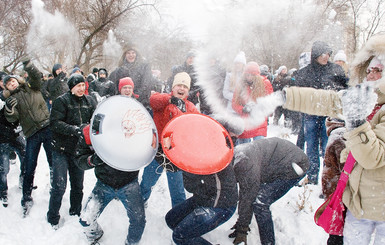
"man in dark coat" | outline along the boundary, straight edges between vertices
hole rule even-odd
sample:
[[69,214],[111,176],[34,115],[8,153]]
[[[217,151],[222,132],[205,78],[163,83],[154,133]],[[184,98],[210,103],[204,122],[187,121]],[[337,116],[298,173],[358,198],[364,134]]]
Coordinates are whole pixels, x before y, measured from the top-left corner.
[[[311,53],[311,63],[307,66],[297,72],[294,77],[295,81],[295,86],[304,87],[309,87],[317,89],[340,90],[346,88],[348,80],[342,67],[329,61],[332,50],[327,43],[320,41],[313,42]],[[320,165],[320,149],[323,157],[325,152],[327,141],[327,137],[325,125],[325,121],[326,117],[309,115],[304,115],[304,129],[305,141],[307,145],[306,152],[310,161],[310,167],[307,174],[308,176],[309,184],[318,184],[318,180]]]
[[149,108],[149,99],[151,91],[152,81],[152,77],[151,66],[147,63],[144,60],[135,48],[129,47],[124,52],[119,63],[119,67],[117,68],[110,74],[109,79],[115,84],[116,94],[118,94],[119,79],[126,77],[130,77],[133,81],[135,85],[134,93],[139,95],[138,100],[140,102],[147,108]]
[[50,100],[50,104],[52,104],[55,99],[69,90],[67,82],[68,78],[66,76],[66,72],[62,65],[58,63],[53,66],[52,71],[54,78],[47,81],[44,86],[42,90],[43,90],[43,94]]
[[62,198],[65,192],[67,183],[67,170],[69,174],[71,184],[70,199],[70,215],[80,215],[83,192],[83,184],[84,172],[76,166],[74,156],[75,148],[78,138],[82,133],[80,126],[90,123],[91,118],[93,113],[96,108],[96,101],[90,96],[84,94],[85,90],[85,81],[83,76],[79,74],[72,74],[68,81],[68,85],[70,91],[60,96],[54,101],[51,112],[50,121],[50,125],[53,139],[52,166],[53,178],[52,176],[49,206],[47,217],[48,222],[57,230],[60,218],[59,210],[61,206]]
[[261,244],[265,245],[270,244],[275,244],[274,227],[270,209],[271,204],[272,204],[283,196],[295,185],[303,178],[309,166],[308,158],[304,152],[290,141],[274,137],[262,139],[245,144],[238,145],[234,151],[234,169],[235,175],[240,187],[239,196],[238,212],[239,216],[237,222],[232,228],[236,230],[228,237],[235,237],[234,244],[247,243],[247,234],[254,211],[259,230]]
[[24,210],[24,215],[27,215],[33,204],[32,193],[34,176],[38,157],[42,143],[46,153],[48,163],[51,168],[52,164],[52,155],[51,144],[52,139],[51,132],[49,128],[49,113],[48,108],[40,90],[41,88],[41,81],[42,73],[28,60],[23,62],[25,72],[27,71],[29,79],[28,84],[14,76],[8,76],[4,77],[4,85],[11,95],[10,97],[6,99],[5,112],[6,119],[12,123],[19,121],[27,141],[26,146],[25,171],[23,186],[23,196],[21,202],[21,204]]
[[89,94],[95,97],[98,101],[103,99],[103,97],[106,98],[112,96],[116,94],[115,85],[113,82],[108,79],[108,73],[106,69],[104,68],[100,68],[98,72],[98,79],[96,79],[89,83],[89,87],[88,90]]

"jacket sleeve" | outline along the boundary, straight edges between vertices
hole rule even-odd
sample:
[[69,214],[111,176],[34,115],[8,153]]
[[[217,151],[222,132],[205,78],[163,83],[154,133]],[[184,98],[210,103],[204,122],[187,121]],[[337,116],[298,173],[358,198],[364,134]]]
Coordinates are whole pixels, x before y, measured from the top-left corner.
[[37,67],[30,62],[27,66],[24,67],[24,69],[28,74],[29,80],[30,80],[29,84],[32,90],[39,91],[40,91],[41,87],[41,84],[42,74],[37,68]]
[[[381,109],[378,113],[380,114],[379,122],[373,129],[368,121],[360,126],[352,130],[345,133],[344,136],[346,140],[346,146],[351,152],[358,164],[362,166],[365,169],[373,169],[380,168],[385,166],[385,114]],[[373,118],[372,122],[373,121],[378,119]]]
[[19,112],[18,110],[19,104],[15,106],[12,111],[6,110],[8,109],[4,109],[4,114],[7,121],[11,123],[15,123],[15,122],[19,121]]
[[150,96],[150,105],[153,111],[162,111],[170,104],[169,99],[170,101],[171,95],[169,94],[160,93],[156,93]]
[[151,94],[151,90],[152,76],[150,64],[144,63],[142,69],[142,86],[138,89],[137,93],[139,96],[138,100],[145,106],[148,106],[149,104],[149,99]]
[[239,184],[239,190],[238,217],[237,224],[244,227],[248,226],[251,222],[253,214],[253,209],[252,204],[256,199],[259,190],[260,184],[260,178],[254,178],[254,182],[246,175],[250,174],[250,169],[246,169],[247,163],[243,161],[237,163],[234,169],[236,176],[237,181]]
[[286,101],[283,107],[290,110],[297,111],[308,114],[312,115],[325,116],[329,116],[333,118],[338,118],[343,119],[342,112],[342,107],[340,98],[339,94],[335,91],[329,90],[316,89],[307,87],[290,87],[284,89],[286,96]]
[[93,154],[97,154],[86,144],[84,137],[80,137],[78,142],[77,145],[75,155],[75,163],[79,169],[86,170],[93,168],[95,166],[91,164],[90,165],[91,156],[92,158]]

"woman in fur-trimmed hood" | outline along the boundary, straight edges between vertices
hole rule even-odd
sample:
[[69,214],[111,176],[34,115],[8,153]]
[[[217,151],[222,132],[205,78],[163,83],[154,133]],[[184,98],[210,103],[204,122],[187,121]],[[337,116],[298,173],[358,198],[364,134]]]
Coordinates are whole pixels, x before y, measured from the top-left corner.
[[[347,130],[344,134],[346,147],[341,153],[340,162],[346,162],[347,153],[351,152],[356,161],[355,165],[351,173],[343,195],[343,201],[347,208],[344,230],[344,244],[369,244],[373,235],[375,244],[385,239],[385,197],[384,193],[385,179],[385,109],[383,105],[385,101],[385,78],[384,74],[385,54],[385,35],[378,35],[372,37],[357,54],[352,64],[352,75],[350,81],[351,88],[340,93],[330,91],[293,87],[285,89],[285,108],[315,115],[325,115],[337,118],[344,119]],[[374,94],[368,89],[368,85],[374,85]],[[364,84],[358,88],[356,84]]]

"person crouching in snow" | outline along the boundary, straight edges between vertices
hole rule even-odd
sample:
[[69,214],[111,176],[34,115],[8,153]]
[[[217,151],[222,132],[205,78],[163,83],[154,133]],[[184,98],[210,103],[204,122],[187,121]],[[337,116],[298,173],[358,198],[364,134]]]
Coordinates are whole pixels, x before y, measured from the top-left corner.
[[104,162],[93,150],[89,134],[89,125],[83,129],[83,137],[81,137],[77,146],[76,157],[77,166],[81,169],[85,170],[94,168],[97,181],[93,190],[81,214],[79,222],[84,227],[87,238],[93,244],[97,244],[97,241],[102,237],[104,232],[98,223],[97,219],[111,200],[118,198],[122,202],[127,212],[130,223],[125,244],[135,244],[139,242],[142,236],[146,224],[144,206],[138,181],[138,175],[139,171],[121,171],[111,167]]
[[236,224],[231,228],[236,230],[228,236],[235,239],[233,244],[247,244],[247,235],[253,212],[258,225],[261,243],[262,245],[275,244],[275,240],[274,227],[270,207],[275,202],[282,197],[294,186],[302,179],[309,167],[309,161],[307,156],[299,147],[287,140],[274,137],[275,138],[265,138],[236,146],[234,153],[234,168],[235,176],[239,185],[239,197],[238,212],[239,216]]

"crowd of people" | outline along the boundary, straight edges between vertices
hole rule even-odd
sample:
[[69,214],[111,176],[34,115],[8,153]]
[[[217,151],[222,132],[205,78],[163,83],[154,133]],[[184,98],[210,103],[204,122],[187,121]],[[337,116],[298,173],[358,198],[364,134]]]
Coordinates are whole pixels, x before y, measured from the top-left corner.
[[[384,160],[383,113],[382,109],[385,86],[381,84],[385,60],[385,36],[373,36],[361,51],[357,53],[349,68],[346,54],[341,49],[333,57],[333,51],[327,43],[320,41],[313,42],[311,52],[303,52],[299,57],[299,68],[289,69],[282,64],[273,75],[267,65],[260,65],[254,61],[247,62],[246,54],[240,50],[227,70],[221,67],[215,59],[210,63],[214,74],[211,78],[221,88],[217,96],[228,114],[245,120],[245,125],[237,125],[228,120],[215,118],[213,107],[204,88],[198,81],[199,77],[194,66],[195,52],[188,52],[183,63],[172,68],[172,75],[162,83],[159,78],[160,71],[152,71],[150,65],[133,46],[124,50],[118,67],[109,73],[105,68],[95,68],[87,75],[76,65],[68,75],[65,66],[59,63],[53,65],[52,74],[43,75],[28,57],[22,60],[25,77],[1,72],[0,112],[0,155],[0,201],[5,209],[8,205],[8,188],[7,177],[11,160],[18,156],[20,163],[19,186],[22,190],[21,204],[25,218],[33,206],[34,176],[40,148],[44,147],[50,171],[50,197],[46,220],[55,230],[61,227],[60,209],[67,186],[67,173],[70,181],[70,215],[78,216],[87,238],[91,244],[97,244],[104,232],[97,219],[111,200],[118,199],[123,203],[130,221],[125,244],[137,244],[141,239],[146,223],[145,210],[153,188],[162,173],[166,172],[172,209],[165,215],[166,224],[173,232],[172,238],[175,244],[212,244],[201,236],[228,221],[238,209],[238,219],[229,237],[234,239],[233,244],[246,244],[253,212],[258,225],[261,244],[275,244],[274,226],[270,206],[306,177],[302,184],[318,185],[321,178],[323,192],[319,198],[327,198],[333,193],[348,152],[352,152],[356,163],[344,194],[344,203],[347,208],[344,236],[330,236],[327,244],[368,244],[374,232],[376,242],[385,239],[383,230],[385,219],[383,209]],[[158,130],[159,145],[154,159],[144,169],[133,171],[122,171],[111,166],[94,151],[89,135],[91,118],[99,103],[110,96],[127,96],[140,102],[150,113]],[[188,113],[201,113],[212,117],[232,134],[235,147],[233,160],[221,171],[207,175],[194,174],[179,169],[163,152],[160,136],[166,124],[174,118]],[[283,102],[257,126],[246,123],[259,98],[278,93]],[[284,139],[266,137],[270,116],[274,119],[272,124],[278,125],[283,115],[284,127],[290,127],[293,133],[298,136],[296,144]],[[83,208],[84,171],[93,168],[98,181]],[[363,113],[366,96],[376,96],[377,102],[370,114]],[[355,98],[351,109],[346,97]],[[322,158],[324,166],[321,174],[320,169]],[[193,195],[186,199],[186,191]],[[365,89],[366,93],[353,93]],[[142,170],[141,181],[137,178]]]

